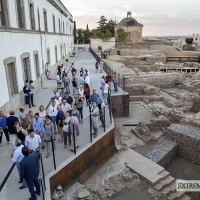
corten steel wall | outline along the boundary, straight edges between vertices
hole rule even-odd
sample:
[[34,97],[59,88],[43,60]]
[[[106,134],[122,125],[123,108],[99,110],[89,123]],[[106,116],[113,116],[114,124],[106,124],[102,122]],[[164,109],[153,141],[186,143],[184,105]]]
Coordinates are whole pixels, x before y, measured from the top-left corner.
[[127,117],[129,117],[129,94],[125,93],[127,94],[115,95],[116,96],[111,96],[112,106],[112,114],[114,118]]
[[75,159],[56,174],[50,178],[50,182],[51,194],[55,190],[58,185],[60,185],[64,188],[66,189],[76,182],[78,181],[81,183],[83,183],[93,174],[104,164],[115,154],[115,130],[114,128],[110,131],[104,136],[99,140],[96,142],[89,148],[81,154]]

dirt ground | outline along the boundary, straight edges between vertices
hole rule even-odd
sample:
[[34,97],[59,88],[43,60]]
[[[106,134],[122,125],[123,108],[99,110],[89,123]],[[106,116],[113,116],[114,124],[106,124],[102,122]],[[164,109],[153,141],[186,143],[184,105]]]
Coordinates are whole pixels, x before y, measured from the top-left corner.
[[[173,160],[166,168],[167,171],[170,172],[171,176],[172,176],[177,179],[190,180],[200,180],[200,166],[198,166],[181,158],[177,158]],[[193,200],[199,200],[200,198],[200,192],[187,192],[186,194]]]

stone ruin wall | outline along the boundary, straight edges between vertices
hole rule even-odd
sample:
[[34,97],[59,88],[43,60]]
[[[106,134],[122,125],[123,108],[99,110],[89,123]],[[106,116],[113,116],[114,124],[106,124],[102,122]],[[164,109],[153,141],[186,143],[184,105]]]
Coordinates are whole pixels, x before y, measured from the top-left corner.
[[170,140],[177,142],[179,146],[178,147],[178,156],[179,156],[188,161],[200,166],[200,132],[184,126],[177,124],[172,124],[167,128],[166,137]]

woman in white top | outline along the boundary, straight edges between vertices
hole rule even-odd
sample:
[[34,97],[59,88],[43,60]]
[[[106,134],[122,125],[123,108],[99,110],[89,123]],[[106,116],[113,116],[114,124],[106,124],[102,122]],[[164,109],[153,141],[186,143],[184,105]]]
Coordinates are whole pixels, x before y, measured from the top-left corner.
[[83,85],[80,85],[78,92],[78,95],[79,93],[81,97],[84,101],[84,92]]
[[66,119],[65,117],[65,120],[63,120],[63,128],[64,142],[64,148],[67,148],[67,138],[68,136],[68,140],[70,147],[71,145],[71,133],[69,123],[70,125],[70,111],[67,111],[65,115]]
[[43,119],[44,121],[45,119],[45,117],[48,113],[47,112],[42,105],[40,105],[39,110],[39,117]]
[[104,99],[104,103],[107,105],[108,91],[109,87],[107,79],[106,82],[104,86],[103,95]]

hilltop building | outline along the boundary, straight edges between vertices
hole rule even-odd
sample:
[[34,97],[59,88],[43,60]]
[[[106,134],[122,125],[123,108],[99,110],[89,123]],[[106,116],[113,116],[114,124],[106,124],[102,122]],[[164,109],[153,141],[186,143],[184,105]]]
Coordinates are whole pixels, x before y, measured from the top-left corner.
[[136,19],[132,18],[130,10],[127,14],[127,17],[122,20],[121,22],[116,25],[115,30],[115,38],[119,37],[118,36],[117,31],[118,28],[123,28],[124,30],[128,35],[128,41],[133,42],[138,42],[142,41],[142,33],[143,25],[137,22]]
[[48,70],[52,73],[54,73],[58,64],[62,63],[64,59],[68,57],[70,52],[72,52],[74,44],[73,35],[73,17],[60,0],[0,0],[0,47],[1,45],[0,54],[0,78],[1,82],[0,87],[0,110],[2,110],[6,113],[11,109],[16,109],[18,106],[23,104],[24,100],[23,88],[25,80],[33,80],[36,91],[42,86],[46,78],[45,72]]

